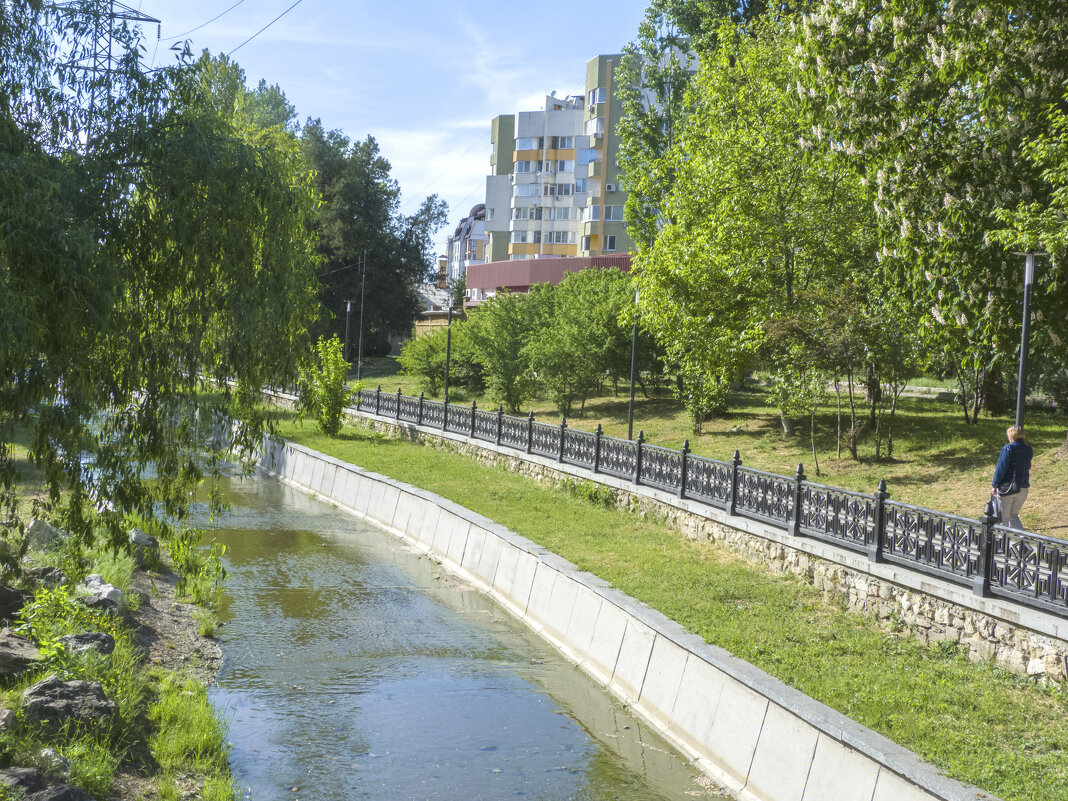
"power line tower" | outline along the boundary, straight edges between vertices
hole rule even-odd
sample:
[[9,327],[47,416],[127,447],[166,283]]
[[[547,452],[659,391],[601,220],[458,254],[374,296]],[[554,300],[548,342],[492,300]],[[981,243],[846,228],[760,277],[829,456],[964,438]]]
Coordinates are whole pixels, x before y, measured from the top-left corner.
[[110,130],[112,91],[112,76],[115,70],[115,60],[113,54],[115,21],[134,23],[154,23],[160,27],[161,21],[115,0],[70,0],[55,5],[58,11],[75,15],[89,13],[92,18],[92,48],[83,60],[90,64],[69,64],[75,68],[89,71],[92,75],[86,135],[87,143],[92,141],[97,132],[98,120],[98,91],[103,94],[104,131]]

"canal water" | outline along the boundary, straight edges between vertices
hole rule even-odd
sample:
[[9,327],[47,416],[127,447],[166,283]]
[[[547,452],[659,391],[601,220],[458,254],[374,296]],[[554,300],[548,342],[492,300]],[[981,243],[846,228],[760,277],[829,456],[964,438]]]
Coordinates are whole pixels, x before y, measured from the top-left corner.
[[256,800],[446,799],[452,801],[501,799],[657,801],[721,797],[697,771],[654,732],[502,609],[387,533],[269,478],[227,479],[223,490],[234,511],[209,523],[216,538],[227,546],[228,577],[221,632],[225,663],[212,700],[229,721],[233,768],[246,797]]

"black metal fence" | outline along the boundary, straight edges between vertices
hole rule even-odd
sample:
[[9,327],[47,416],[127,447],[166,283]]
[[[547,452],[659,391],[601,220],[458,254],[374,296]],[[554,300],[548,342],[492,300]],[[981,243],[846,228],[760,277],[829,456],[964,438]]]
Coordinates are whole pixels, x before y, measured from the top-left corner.
[[866,555],[871,561],[894,563],[972,588],[977,595],[1001,597],[1068,617],[1068,542],[998,526],[989,506],[981,519],[968,519],[890,500],[883,481],[874,493],[866,494],[808,482],[801,465],[792,478],[744,467],[737,450],[729,463],[690,454],[687,442],[680,451],[646,444],[642,433],[633,441],[603,435],[600,424],[593,433],[570,428],[563,419],[558,425],[536,422],[532,413],[525,417],[505,415],[502,406],[494,410],[429,400],[378,390],[359,392],[356,409],[377,416],[456,433],[650,487],[771,525],[792,535],[825,541]]

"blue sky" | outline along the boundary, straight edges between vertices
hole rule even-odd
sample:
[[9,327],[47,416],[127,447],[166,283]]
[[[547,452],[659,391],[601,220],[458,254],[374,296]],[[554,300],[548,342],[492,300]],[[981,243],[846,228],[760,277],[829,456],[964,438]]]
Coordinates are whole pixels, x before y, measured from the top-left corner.
[[[586,60],[600,53],[616,52],[635,37],[647,0],[545,0],[535,3],[489,2],[467,4],[410,0],[387,2],[301,0],[286,15],[233,54],[254,87],[260,78],[280,85],[302,119],[319,116],[325,127],[342,129],[353,140],[374,135],[403,191],[402,212],[412,212],[424,196],[436,192],[450,204],[449,224],[436,236],[438,250],[462,216],[483,197],[490,151],[489,122],[496,115],[541,108],[547,93],[572,94],[583,91]],[[188,35],[195,51],[230,52],[293,4],[295,0],[244,0],[217,20]],[[162,20],[162,39],[154,55],[155,25],[147,29],[148,58],[164,64],[171,41],[232,7],[237,0],[125,0],[126,4]]]

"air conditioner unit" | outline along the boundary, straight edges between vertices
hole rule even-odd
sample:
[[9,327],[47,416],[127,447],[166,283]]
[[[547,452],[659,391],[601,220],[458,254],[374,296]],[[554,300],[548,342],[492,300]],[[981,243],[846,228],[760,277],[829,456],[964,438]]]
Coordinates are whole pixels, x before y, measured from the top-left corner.
[[613,183],[606,183],[605,188],[605,192],[615,192],[617,189],[617,185]]

